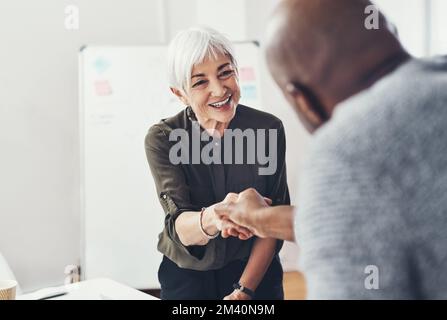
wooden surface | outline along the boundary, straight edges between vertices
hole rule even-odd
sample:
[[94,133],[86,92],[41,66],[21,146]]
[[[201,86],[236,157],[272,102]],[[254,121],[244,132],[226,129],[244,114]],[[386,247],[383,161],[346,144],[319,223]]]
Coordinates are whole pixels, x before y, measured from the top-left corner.
[[305,299],[306,293],[306,289],[305,280],[303,276],[300,272],[285,272],[284,275],[283,282],[285,298],[287,300],[301,300]]

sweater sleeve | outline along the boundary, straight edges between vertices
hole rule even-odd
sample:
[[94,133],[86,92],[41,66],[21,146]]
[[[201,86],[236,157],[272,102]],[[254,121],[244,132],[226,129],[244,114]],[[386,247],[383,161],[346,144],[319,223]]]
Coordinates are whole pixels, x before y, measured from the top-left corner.
[[410,255],[411,249],[405,238],[406,227],[404,223],[399,184],[387,166],[386,161],[372,161],[367,157],[352,153],[342,151],[342,144],[329,147],[320,141],[314,141],[315,146],[311,151],[302,177],[298,202],[295,228],[298,242],[301,248],[301,261],[308,288],[308,299],[413,299],[418,297],[416,271]]
[[[279,122],[277,129],[277,143],[276,160],[277,158],[276,170],[274,174],[268,177],[268,192],[266,196],[272,200],[272,206],[285,205],[290,205],[290,199],[288,185],[287,181],[286,158],[286,142],[285,131],[282,122]],[[276,253],[279,253],[283,246],[284,241],[280,240],[277,240]]]
[[286,161],[286,142],[285,131],[282,122],[279,122],[277,130],[277,143],[276,160],[277,158],[276,170],[274,174],[268,177],[269,184],[268,193],[266,196],[272,200],[274,206],[279,205],[290,205],[290,200],[289,191],[287,182]]

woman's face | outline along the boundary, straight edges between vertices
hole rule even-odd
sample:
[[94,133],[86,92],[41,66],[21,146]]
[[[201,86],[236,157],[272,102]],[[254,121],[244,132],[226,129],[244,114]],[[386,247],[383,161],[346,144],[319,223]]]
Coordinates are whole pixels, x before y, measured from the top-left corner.
[[240,91],[237,72],[229,57],[225,55],[220,55],[215,59],[207,59],[202,63],[195,65],[192,70],[190,87],[187,90],[186,95],[182,95],[182,101],[190,105],[199,121],[207,121],[212,120],[223,123],[227,123],[231,121],[234,116],[240,97]]

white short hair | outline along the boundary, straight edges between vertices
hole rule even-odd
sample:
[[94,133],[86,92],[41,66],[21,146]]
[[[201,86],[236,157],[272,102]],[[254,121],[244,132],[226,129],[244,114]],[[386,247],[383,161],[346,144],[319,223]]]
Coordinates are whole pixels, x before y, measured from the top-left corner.
[[192,28],[179,32],[173,39],[170,44],[168,52],[168,74],[169,86],[186,92],[186,89],[190,87],[192,70],[195,65],[202,63],[205,59],[210,58],[217,59],[218,55],[227,55],[235,68],[237,69],[237,63],[234,56],[234,50],[230,41],[223,35],[215,30],[208,27],[201,26]]

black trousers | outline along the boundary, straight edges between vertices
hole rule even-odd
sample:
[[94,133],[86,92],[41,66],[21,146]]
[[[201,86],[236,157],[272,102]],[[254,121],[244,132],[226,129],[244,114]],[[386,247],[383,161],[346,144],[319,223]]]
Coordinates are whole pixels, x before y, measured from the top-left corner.
[[[158,271],[158,276],[161,287],[161,299],[166,300],[220,300],[233,291],[233,284],[239,281],[247,262],[248,261],[235,261],[218,270],[202,271],[180,268],[168,258],[164,256]],[[254,299],[259,300],[280,300],[284,299],[283,287],[282,283],[283,279],[283,271],[278,256],[275,256],[270,266],[261,282],[256,290]]]

